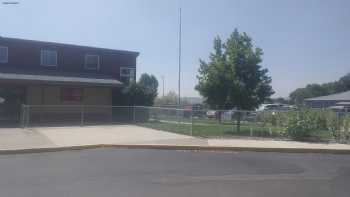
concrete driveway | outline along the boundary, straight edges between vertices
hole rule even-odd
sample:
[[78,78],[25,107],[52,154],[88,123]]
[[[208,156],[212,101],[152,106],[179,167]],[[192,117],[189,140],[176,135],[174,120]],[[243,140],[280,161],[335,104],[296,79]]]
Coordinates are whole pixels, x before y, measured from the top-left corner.
[[51,141],[45,136],[37,132],[28,129],[12,128],[0,128],[0,150],[4,150],[23,149],[32,148],[51,147],[55,147],[55,144]]
[[154,144],[175,145],[179,144],[186,145],[206,145],[208,144],[206,140],[202,140],[188,136],[162,131],[131,125],[112,125],[108,126],[89,126],[81,127],[77,126],[67,127],[41,127],[24,129],[16,128],[0,128],[0,149],[4,150],[13,149],[45,148],[58,147],[90,145],[105,144],[116,144],[120,145],[135,144],[139,145],[146,144]]

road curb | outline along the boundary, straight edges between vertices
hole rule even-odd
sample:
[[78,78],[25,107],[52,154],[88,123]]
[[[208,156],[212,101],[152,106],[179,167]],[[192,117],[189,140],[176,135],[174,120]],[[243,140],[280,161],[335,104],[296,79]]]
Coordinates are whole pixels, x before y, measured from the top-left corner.
[[147,149],[170,150],[178,150],[201,151],[215,151],[238,152],[244,151],[253,152],[267,152],[290,153],[309,153],[332,154],[350,154],[350,150],[344,149],[321,149],[299,148],[272,148],[250,147],[231,147],[209,146],[191,146],[183,145],[185,146],[177,145],[125,145],[103,144],[96,145],[85,145],[77,146],[61,147],[39,148],[20,149],[14,150],[0,150],[0,155],[19,154],[41,153],[50,152],[71,151],[75,151],[91,149],[106,148],[131,149]]

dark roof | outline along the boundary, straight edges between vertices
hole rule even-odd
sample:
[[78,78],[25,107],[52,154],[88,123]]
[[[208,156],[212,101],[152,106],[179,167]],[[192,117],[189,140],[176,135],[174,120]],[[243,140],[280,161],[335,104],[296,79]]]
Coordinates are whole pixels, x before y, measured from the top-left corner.
[[53,72],[49,71],[29,72],[24,72],[20,71],[14,72],[8,72],[0,71],[0,80],[7,81],[14,81],[18,83],[36,83],[43,84],[41,83],[48,84],[68,84],[81,85],[104,86],[119,86],[123,85],[123,83],[111,77],[97,74],[89,73],[71,73]]
[[350,91],[345,91],[347,92],[344,92],[333,94],[330,95],[317,97],[305,99],[307,101],[350,101]]
[[51,45],[59,47],[79,48],[82,48],[96,50],[101,50],[108,51],[121,54],[126,54],[138,56],[139,54],[139,52],[124,50],[120,50],[105,48],[96,47],[79,45],[71,44],[58,43],[54,42],[41,41],[25,39],[16,38],[4,37],[0,36],[0,39],[2,39],[6,41],[23,42],[33,43],[38,44],[47,45]]

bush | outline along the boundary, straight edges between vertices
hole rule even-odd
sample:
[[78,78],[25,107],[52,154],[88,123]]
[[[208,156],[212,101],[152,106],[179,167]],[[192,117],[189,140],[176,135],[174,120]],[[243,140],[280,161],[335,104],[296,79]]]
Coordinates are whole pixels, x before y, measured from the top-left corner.
[[258,112],[257,119],[255,119],[263,124],[263,126],[272,126],[276,127],[276,126],[280,127],[284,127],[288,119],[288,112],[260,112],[259,114]]
[[142,74],[138,82],[137,83],[134,81],[130,81],[127,86],[125,86],[122,88],[118,88],[113,90],[112,104],[116,106],[152,106],[157,95],[158,82],[156,78],[152,75],[150,75],[143,73],[145,74]]
[[290,137],[295,140],[312,141],[327,141],[331,139],[335,139],[339,142],[350,142],[350,115],[335,112],[331,110],[312,110],[307,108],[303,108],[296,111],[268,112],[258,112],[256,120],[264,127],[273,127],[284,128],[280,135]]
[[341,133],[340,131],[339,134],[340,142],[344,142],[346,143],[350,142],[350,115],[345,115],[347,116],[342,117],[342,125],[340,129]]
[[334,136],[335,138],[336,133],[339,129],[339,121],[335,113],[335,112],[324,110],[318,110],[302,109],[298,111],[287,112],[288,116],[287,121],[285,127],[286,133],[291,137],[296,140],[314,140],[319,141],[328,140]]

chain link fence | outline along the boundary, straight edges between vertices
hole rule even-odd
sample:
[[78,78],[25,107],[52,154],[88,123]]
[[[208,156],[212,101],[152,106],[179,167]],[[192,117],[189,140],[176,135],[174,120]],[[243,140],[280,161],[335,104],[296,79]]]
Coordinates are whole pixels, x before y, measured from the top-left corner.
[[154,129],[182,134],[201,137],[220,138],[254,137],[265,138],[289,139],[313,141],[334,141],[344,143],[349,143],[350,139],[350,114],[347,112],[337,112],[326,110],[301,110],[279,111],[259,111],[225,110],[200,110],[137,106],[122,106],[62,105],[23,105],[21,112],[21,127],[51,126],[58,126],[77,125],[81,126],[90,125],[123,124],[131,124]]

